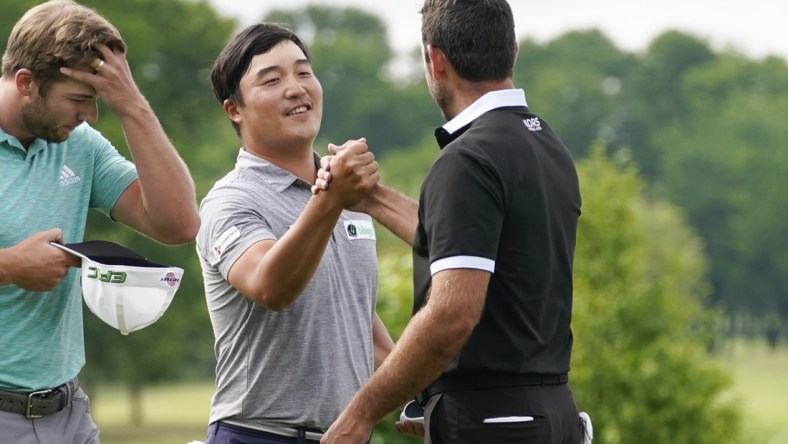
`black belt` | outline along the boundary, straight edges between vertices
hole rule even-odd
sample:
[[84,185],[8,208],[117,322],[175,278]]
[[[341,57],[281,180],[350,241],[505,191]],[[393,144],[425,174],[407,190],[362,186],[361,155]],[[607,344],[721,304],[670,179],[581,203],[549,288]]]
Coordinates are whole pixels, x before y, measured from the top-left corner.
[[482,390],[509,387],[555,385],[566,384],[568,380],[568,374],[555,375],[484,373],[480,374],[456,375],[444,375],[430,385],[415,398],[423,406],[431,396],[441,393],[472,390]]
[[22,414],[28,419],[36,419],[59,412],[68,405],[74,392],[79,388],[79,381],[75,378],[67,383],[51,389],[45,389],[28,392],[11,391],[0,389],[0,410]]

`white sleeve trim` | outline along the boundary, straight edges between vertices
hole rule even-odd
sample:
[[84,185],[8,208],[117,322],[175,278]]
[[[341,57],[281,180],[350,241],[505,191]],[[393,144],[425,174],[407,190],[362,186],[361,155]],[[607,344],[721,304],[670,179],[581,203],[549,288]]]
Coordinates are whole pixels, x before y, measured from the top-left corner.
[[495,265],[495,261],[491,259],[481,257],[469,256],[454,256],[437,260],[430,265],[431,276],[439,272],[448,269],[477,269],[487,271],[491,273],[494,272]]

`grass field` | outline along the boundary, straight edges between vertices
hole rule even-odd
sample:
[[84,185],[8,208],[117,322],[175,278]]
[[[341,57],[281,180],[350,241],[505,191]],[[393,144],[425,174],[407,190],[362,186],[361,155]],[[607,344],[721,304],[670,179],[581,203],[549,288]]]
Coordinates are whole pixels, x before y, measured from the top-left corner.
[[718,359],[722,366],[730,371],[734,379],[734,393],[743,403],[745,423],[749,425],[747,429],[759,438],[755,442],[767,444],[788,444],[788,403],[785,398],[788,394],[788,346],[784,345],[773,352],[764,342],[744,341],[732,341]]
[[143,392],[142,401],[143,406],[142,427],[130,424],[131,411],[130,407],[131,403],[127,392],[116,387],[101,387],[91,401],[93,417],[101,428],[100,437],[102,444],[184,444],[193,440],[203,441],[206,432],[209,413],[210,398],[213,392],[214,386],[212,382],[156,387],[150,387]]
[[[211,382],[197,384],[175,385],[148,388],[143,394],[143,426],[131,426],[129,419],[131,415],[127,393],[117,388],[103,387],[98,390],[93,399],[93,414],[101,429],[101,443],[106,444],[184,444],[193,440],[202,440],[206,430],[210,399],[213,389]],[[788,346],[784,346],[773,352],[761,343],[737,341],[730,343],[718,360],[721,366],[729,370],[735,381],[734,395],[741,400],[745,425],[755,444],[788,444],[788,408],[785,403],[788,392]]]

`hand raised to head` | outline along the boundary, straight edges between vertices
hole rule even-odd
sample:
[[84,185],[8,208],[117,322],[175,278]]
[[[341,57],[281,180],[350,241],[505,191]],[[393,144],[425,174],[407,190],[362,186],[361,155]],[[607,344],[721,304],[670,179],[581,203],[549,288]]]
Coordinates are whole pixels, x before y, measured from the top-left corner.
[[59,69],[64,75],[91,85],[110,109],[120,117],[134,113],[138,105],[144,103],[147,108],[145,100],[133,79],[125,53],[118,49],[114,50],[103,44],[96,46],[102,56],[91,62],[92,72],[83,71],[74,67],[63,67]]

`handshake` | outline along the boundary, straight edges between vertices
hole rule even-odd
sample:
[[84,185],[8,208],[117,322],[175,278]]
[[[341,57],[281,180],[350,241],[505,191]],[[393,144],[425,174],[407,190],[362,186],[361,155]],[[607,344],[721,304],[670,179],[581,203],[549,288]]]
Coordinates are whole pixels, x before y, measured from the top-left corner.
[[322,157],[320,167],[317,173],[315,183],[311,189],[313,195],[317,195],[322,192],[328,193],[330,185],[331,190],[330,194],[341,202],[342,206],[353,211],[362,211],[361,204],[364,198],[372,192],[379,182],[379,166],[375,159],[374,154],[369,151],[365,137],[357,140],[350,140],[340,146],[329,144],[328,148],[330,154]]

